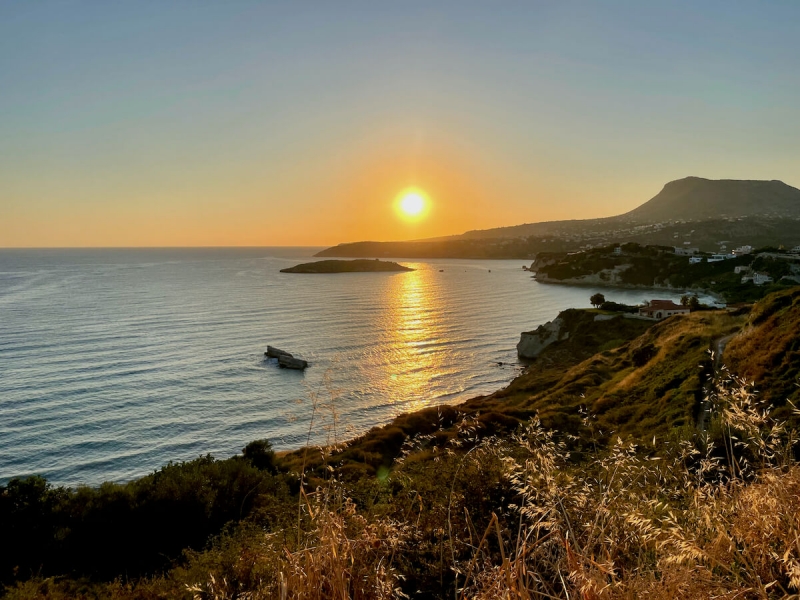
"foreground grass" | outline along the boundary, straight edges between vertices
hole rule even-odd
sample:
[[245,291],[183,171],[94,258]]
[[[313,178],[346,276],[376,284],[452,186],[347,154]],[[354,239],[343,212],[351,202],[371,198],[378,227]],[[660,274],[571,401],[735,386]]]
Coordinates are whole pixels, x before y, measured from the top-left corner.
[[732,378],[708,392],[711,409],[709,432],[691,439],[654,440],[645,446],[617,440],[608,451],[600,450],[578,467],[570,459],[567,440],[535,419],[511,439],[476,438],[475,420],[465,420],[449,446],[421,459],[434,436],[422,436],[409,444],[388,478],[354,487],[332,476],[314,488],[301,488],[291,535],[277,530],[267,531],[255,521],[222,534],[206,550],[188,552],[180,565],[159,577],[99,585],[53,579],[32,579],[8,590],[7,598],[136,598],[255,599],[480,598],[792,598],[800,588],[800,469],[792,456],[797,434],[758,408],[757,398],[744,382]]

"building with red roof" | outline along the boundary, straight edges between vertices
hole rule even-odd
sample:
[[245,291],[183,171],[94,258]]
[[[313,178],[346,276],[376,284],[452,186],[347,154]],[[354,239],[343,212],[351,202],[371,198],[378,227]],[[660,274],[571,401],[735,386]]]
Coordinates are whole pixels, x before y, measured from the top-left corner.
[[676,304],[670,300],[651,300],[648,305],[639,308],[639,315],[651,318],[660,319],[666,318],[678,314],[688,314],[690,311],[689,307]]

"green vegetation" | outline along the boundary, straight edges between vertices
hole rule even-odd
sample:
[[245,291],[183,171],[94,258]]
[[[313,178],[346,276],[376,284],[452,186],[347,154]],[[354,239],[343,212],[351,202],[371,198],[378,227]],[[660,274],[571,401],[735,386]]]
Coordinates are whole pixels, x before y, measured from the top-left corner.
[[[622,245],[620,254],[614,252],[615,245],[570,254],[560,253],[541,253],[532,267],[537,273],[537,280],[551,282],[580,283],[587,279],[594,283],[604,283],[615,285],[652,287],[663,286],[680,289],[709,290],[722,296],[729,302],[752,302],[773,292],[784,290],[796,284],[792,282],[782,283],[779,278],[793,273],[791,263],[759,252],[722,261],[690,264],[688,257],[675,255],[672,247],[650,246],[629,243]],[[736,266],[749,267],[755,271],[768,274],[775,280],[767,285],[755,285],[751,282],[742,283],[742,275],[734,272]]]
[[606,302],[605,296],[600,293],[594,293],[590,298],[590,302],[594,307],[598,307],[602,305]]
[[275,474],[262,462],[258,465],[244,458],[219,461],[208,456],[184,463],[170,464],[150,475],[126,484],[106,483],[97,488],[81,487],[75,490],[51,487],[42,477],[13,479],[0,490],[0,583],[33,576],[69,575],[78,578],[109,580],[119,577],[135,577],[158,572],[170,566],[187,548],[202,549],[212,535],[218,534],[226,524],[257,515],[262,522],[278,525],[280,512],[274,508],[288,501],[292,480]]
[[[0,488],[0,574],[7,598],[355,599],[409,597],[432,598],[784,598],[800,591],[800,470],[795,461],[798,414],[786,400],[797,399],[796,377],[800,374],[800,287],[758,301],[749,314],[700,311],[654,323],[622,318],[594,321],[603,310],[566,311],[560,315],[571,336],[550,346],[508,388],[454,407],[441,407],[405,415],[348,443],[276,456],[266,439],[247,444],[242,455],[221,461],[208,457],[169,466],[132,483],[71,490],[50,487],[41,477],[17,479]],[[725,370],[709,353],[731,336],[724,357],[731,371],[755,380],[760,393]]]
[[306,274],[339,273],[364,272],[393,272],[398,271],[402,272],[413,271],[413,269],[398,264],[394,262],[361,259],[348,261],[342,260],[327,260],[300,264],[293,267],[279,270],[283,273],[301,273]]

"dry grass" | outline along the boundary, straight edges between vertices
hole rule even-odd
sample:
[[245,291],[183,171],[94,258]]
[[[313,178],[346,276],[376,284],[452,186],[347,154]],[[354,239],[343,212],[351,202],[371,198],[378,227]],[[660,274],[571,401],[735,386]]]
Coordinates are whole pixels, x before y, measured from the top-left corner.
[[564,446],[536,422],[517,441],[526,450],[524,461],[508,458],[508,471],[522,499],[519,509],[522,525],[502,564],[487,564],[472,577],[462,595],[469,598],[726,598],[795,598],[800,588],[800,468],[792,463],[793,434],[756,407],[751,391],[740,381],[733,379],[713,395],[714,421],[724,433],[725,459],[718,458],[713,443],[704,439],[704,454],[687,442],[664,446],[658,455],[647,455],[620,441],[587,470],[576,471],[568,467]]
[[[240,572],[234,578],[218,572],[209,572],[203,581],[186,586],[194,599],[232,600],[236,598],[251,600],[271,599],[292,600],[350,600],[386,599],[401,597],[398,586],[400,577],[393,566],[393,556],[403,545],[406,534],[403,527],[386,520],[369,522],[364,516],[358,514],[353,503],[339,494],[335,484],[308,496],[304,495],[307,524],[302,546],[294,551],[270,542],[270,536],[263,535],[264,543],[261,548],[227,563],[226,567],[243,568],[249,573],[245,579]],[[262,577],[255,579],[249,574],[255,570],[265,570]],[[240,585],[244,581],[250,581],[250,585]]]
[[[437,597],[488,599],[579,598],[585,600],[627,598],[796,598],[800,587],[800,468],[792,462],[793,433],[757,407],[749,387],[733,377],[711,395],[713,429],[721,433],[722,451],[709,437],[659,444],[646,451],[622,440],[580,469],[570,463],[566,441],[536,420],[510,442],[474,438],[474,422],[467,422],[458,448],[443,451],[441,460],[451,463],[441,487],[449,488],[447,503],[441,506],[441,557],[453,583]],[[274,575],[267,586],[237,593],[212,573],[204,583],[191,587],[196,598],[314,598],[354,599],[402,597],[403,578],[396,565],[412,561],[420,535],[420,514],[399,522],[362,514],[335,480],[304,500],[304,544],[295,551],[272,549],[269,559]],[[459,478],[474,476],[475,466],[488,465],[493,459],[502,461],[506,482],[516,495],[510,520],[505,506],[490,514],[459,517],[464,501],[456,490]],[[425,437],[409,445],[393,477],[399,477],[431,438]],[[481,519],[487,525],[479,530],[473,525]]]
[[[448,448],[440,446],[434,433],[411,441],[380,491],[386,501],[370,504],[352,499],[349,488],[333,476],[313,490],[301,486],[297,530],[267,533],[254,527],[220,538],[212,549],[188,555],[186,564],[163,578],[130,584],[114,583],[86,595],[47,580],[27,582],[8,593],[10,598],[63,598],[72,597],[234,599],[358,600],[414,597],[423,581],[422,597],[489,600],[548,599],[800,598],[800,467],[792,460],[796,434],[759,406],[750,387],[731,376],[709,393],[709,429],[688,440],[653,440],[644,447],[619,439],[608,449],[598,449],[588,462],[572,463],[568,451],[572,440],[532,420],[522,432],[507,440],[477,436],[478,420],[465,418]],[[586,430],[592,430],[591,416],[583,415]],[[500,500],[490,486],[505,488]]]

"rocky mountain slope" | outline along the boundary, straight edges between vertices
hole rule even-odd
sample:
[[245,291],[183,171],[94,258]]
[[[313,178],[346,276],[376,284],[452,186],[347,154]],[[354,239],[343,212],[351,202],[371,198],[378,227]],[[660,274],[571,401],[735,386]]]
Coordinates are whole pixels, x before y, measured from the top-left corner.
[[737,180],[712,180],[696,177],[688,177],[667,183],[659,194],[639,207],[616,218],[643,223],[654,223],[678,219],[696,221],[721,218],[737,218],[755,216],[767,216],[800,219],[800,190],[779,181]]

